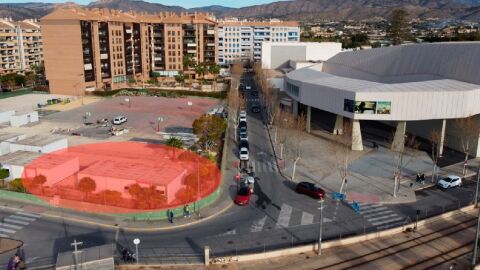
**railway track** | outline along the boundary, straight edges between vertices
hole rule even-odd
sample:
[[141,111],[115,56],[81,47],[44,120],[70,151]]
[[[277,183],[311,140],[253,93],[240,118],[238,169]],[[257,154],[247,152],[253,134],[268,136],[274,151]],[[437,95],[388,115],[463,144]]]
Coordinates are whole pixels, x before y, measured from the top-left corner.
[[[379,269],[379,267],[385,269],[439,269],[440,266],[449,263],[454,263],[458,258],[466,256],[472,251],[477,219],[476,217],[469,216],[452,225],[449,225],[427,233],[415,232],[407,233],[408,239],[393,244],[367,253],[358,255],[347,259],[317,268],[317,270],[329,269]],[[412,256],[412,252],[418,252],[428,250],[429,256],[423,259],[415,261],[408,258],[418,258],[418,256]]]

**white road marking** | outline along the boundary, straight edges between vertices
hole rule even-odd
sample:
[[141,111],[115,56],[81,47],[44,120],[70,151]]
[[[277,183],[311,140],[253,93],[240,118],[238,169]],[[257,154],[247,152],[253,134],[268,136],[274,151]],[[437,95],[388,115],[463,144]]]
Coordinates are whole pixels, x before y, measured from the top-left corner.
[[264,218],[258,219],[254,221],[251,227],[251,232],[261,232],[265,224],[267,217],[266,215]]
[[24,225],[28,225],[30,223],[28,222],[22,221],[14,219],[9,218],[5,218],[4,221],[6,222],[20,224]]
[[16,215],[11,215],[8,217],[13,218],[23,220],[31,222],[36,220],[35,218],[27,217]]
[[371,224],[375,226],[381,225],[384,224],[391,223],[395,221],[398,221],[404,219],[401,217],[397,217],[399,218],[394,218],[387,220],[380,221],[372,223]]
[[394,213],[390,210],[385,210],[387,211],[382,211],[367,215],[364,215],[364,218],[369,218],[380,215],[384,215],[390,213]]
[[0,232],[1,231],[5,233],[12,233],[12,234],[16,232],[16,231],[8,229],[2,228],[0,228]]
[[293,208],[290,206],[286,204],[282,204],[281,211],[280,211],[278,219],[277,218],[276,228],[288,227],[289,223]]
[[366,219],[370,222],[379,220],[386,219],[393,217],[397,217],[398,215],[394,213],[394,214],[380,216],[378,217],[368,219]]
[[21,226],[10,224],[4,223],[0,223],[0,227],[3,227],[1,226],[11,228],[19,230],[23,228],[23,226]]
[[27,216],[34,218],[39,218],[42,216],[40,215],[27,212],[17,212],[15,213],[20,215]]
[[307,212],[303,212],[302,215],[301,221],[301,225],[308,225],[312,224],[314,219],[314,215],[311,214]]
[[9,238],[9,236],[4,234],[0,234],[0,237],[5,238]]
[[362,214],[366,214],[376,212],[382,211],[388,209],[387,207],[383,206],[382,207],[374,208],[366,209],[362,209],[362,207],[360,207],[360,211]]
[[25,264],[28,264],[34,261],[40,257],[34,257],[29,259],[28,258],[25,262],[27,263]]

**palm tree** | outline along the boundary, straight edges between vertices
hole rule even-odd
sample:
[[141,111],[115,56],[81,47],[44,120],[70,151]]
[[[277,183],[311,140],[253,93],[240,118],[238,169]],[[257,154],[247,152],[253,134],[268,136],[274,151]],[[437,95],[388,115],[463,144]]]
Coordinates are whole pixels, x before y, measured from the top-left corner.
[[[184,70],[188,70],[187,71],[191,68],[195,67],[196,62],[194,61],[192,56],[189,54],[185,54],[183,58],[183,64]],[[191,86],[192,80],[192,78],[190,73],[188,73],[189,79],[189,83]]]
[[214,91],[216,87],[217,77],[220,72],[221,67],[217,64],[213,63],[209,66],[209,73],[211,73],[214,77],[213,85],[214,89]]
[[204,79],[204,76],[207,70],[205,63],[201,62],[195,66],[195,71],[197,75],[201,76],[200,82],[201,86]]

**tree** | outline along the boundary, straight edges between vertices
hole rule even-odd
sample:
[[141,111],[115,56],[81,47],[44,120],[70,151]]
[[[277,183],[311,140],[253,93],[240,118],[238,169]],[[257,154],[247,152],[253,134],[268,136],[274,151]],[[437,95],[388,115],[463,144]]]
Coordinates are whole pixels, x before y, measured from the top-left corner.
[[21,178],[17,178],[9,182],[10,189],[16,192],[20,192],[25,193],[26,191],[26,190],[23,184],[23,180]]
[[431,180],[432,184],[436,180],[437,174],[436,170],[438,162],[438,160],[440,156],[441,149],[440,148],[442,143],[445,144],[445,139],[446,138],[442,138],[442,134],[441,131],[435,129],[430,132],[429,138],[430,136],[431,145],[432,149],[431,150],[431,156],[433,163],[433,167]]
[[81,178],[78,184],[78,188],[80,191],[85,193],[85,199],[87,199],[88,194],[96,190],[96,184],[94,180],[92,178],[88,177]]
[[408,19],[409,14],[405,9],[399,8],[401,9],[395,9],[393,10],[389,19],[389,25],[387,28],[387,37],[391,40],[394,45],[398,45],[403,43],[405,41],[411,39],[410,27]]
[[236,142],[237,140],[237,130],[239,117],[239,113],[244,107],[245,109],[245,99],[239,97],[238,90],[239,89],[231,89],[228,94],[227,97],[228,115],[230,119],[233,123],[234,131],[234,136]]
[[15,81],[16,75],[15,73],[10,73],[5,75],[4,75],[1,77],[2,83],[3,88],[10,89],[8,90],[13,90],[16,84],[16,79]]
[[347,182],[348,177],[350,160],[352,153],[352,122],[348,121],[343,121],[342,131],[338,134],[334,136],[335,140],[331,146],[335,156],[336,169],[340,177],[341,183],[339,190],[339,193],[345,193]]
[[[402,175],[402,169],[413,159],[411,158],[419,148],[420,144],[416,139],[415,135],[405,135],[404,140],[399,140],[395,142],[393,134],[392,136],[392,150],[390,151],[392,156],[393,167],[394,183],[394,187],[393,196],[397,197],[398,192]],[[399,143],[402,145],[394,145],[395,143]]]
[[[196,61],[194,61],[192,55],[190,54],[185,54],[183,58],[183,64],[184,70],[190,71],[189,70],[194,67],[195,67]],[[192,77],[190,72],[188,72],[189,83],[191,86],[192,82]]]
[[231,66],[231,73],[232,77],[231,84],[231,90],[238,90],[238,89],[240,82],[241,77],[243,73],[243,64],[239,62],[236,63]]
[[292,113],[287,111],[281,111],[275,119],[275,132],[274,141],[279,144],[280,150],[280,159],[283,159],[284,154],[284,150],[288,142],[289,136],[289,130],[290,130],[295,119],[294,118]]
[[183,141],[180,139],[176,137],[170,137],[170,138],[166,140],[165,145],[173,147],[183,149]]
[[215,91],[216,89],[217,77],[220,72],[220,68],[221,69],[219,65],[212,63],[214,64],[210,64],[208,68],[208,72],[212,74],[214,76],[214,80],[213,85]]
[[296,166],[298,161],[300,160],[302,152],[302,145],[304,141],[304,137],[305,133],[304,133],[306,126],[306,118],[304,114],[300,114],[296,119],[292,119],[293,121],[291,128],[292,130],[290,138],[291,142],[290,147],[293,158],[292,160],[293,162],[293,167],[291,179],[294,180],[295,178]]
[[175,80],[180,83],[184,83],[185,81],[185,76],[183,72],[180,72],[179,74],[175,76]]
[[110,205],[114,206],[119,205],[122,201],[123,200],[121,192],[109,190],[105,190],[102,192],[103,198],[104,196],[104,201],[106,205]]
[[2,186],[6,185],[5,184],[5,179],[10,176],[10,173],[8,169],[4,169],[0,168],[0,179],[2,183]]
[[25,76],[20,74],[16,74],[15,78],[14,81],[15,79],[15,84],[18,86],[22,86],[22,87],[24,86],[26,82],[26,78]]
[[480,128],[479,124],[475,121],[474,117],[468,117],[466,118],[460,118],[456,119],[454,123],[455,129],[458,133],[459,138],[460,136],[460,141],[463,152],[465,155],[463,170],[463,175],[466,175],[467,164],[470,152],[472,147],[478,139],[480,132]]
[[193,129],[193,133],[200,136],[199,142],[203,149],[209,150],[212,145],[220,139],[222,134],[227,128],[227,123],[221,118],[215,115],[204,115],[194,121],[192,125]]
[[206,63],[201,62],[199,63],[197,63],[194,68],[195,69],[195,73],[201,77],[201,78],[200,82],[202,83],[204,79],[205,73],[207,72],[207,68],[205,64]]

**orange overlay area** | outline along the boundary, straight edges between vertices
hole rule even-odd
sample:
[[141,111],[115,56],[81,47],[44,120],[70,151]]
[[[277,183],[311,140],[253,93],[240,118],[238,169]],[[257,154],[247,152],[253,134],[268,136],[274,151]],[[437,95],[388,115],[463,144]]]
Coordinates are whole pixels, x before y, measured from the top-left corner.
[[111,142],[109,143],[90,144],[71,147],[55,152],[43,155],[24,167],[23,178],[23,183],[28,192],[53,205],[87,212],[108,213],[135,213],[174,208],[194,202],[206,197],[217,189],[221,180],[220,171],[213,162],[193,152],[162,145],[133,142]]

